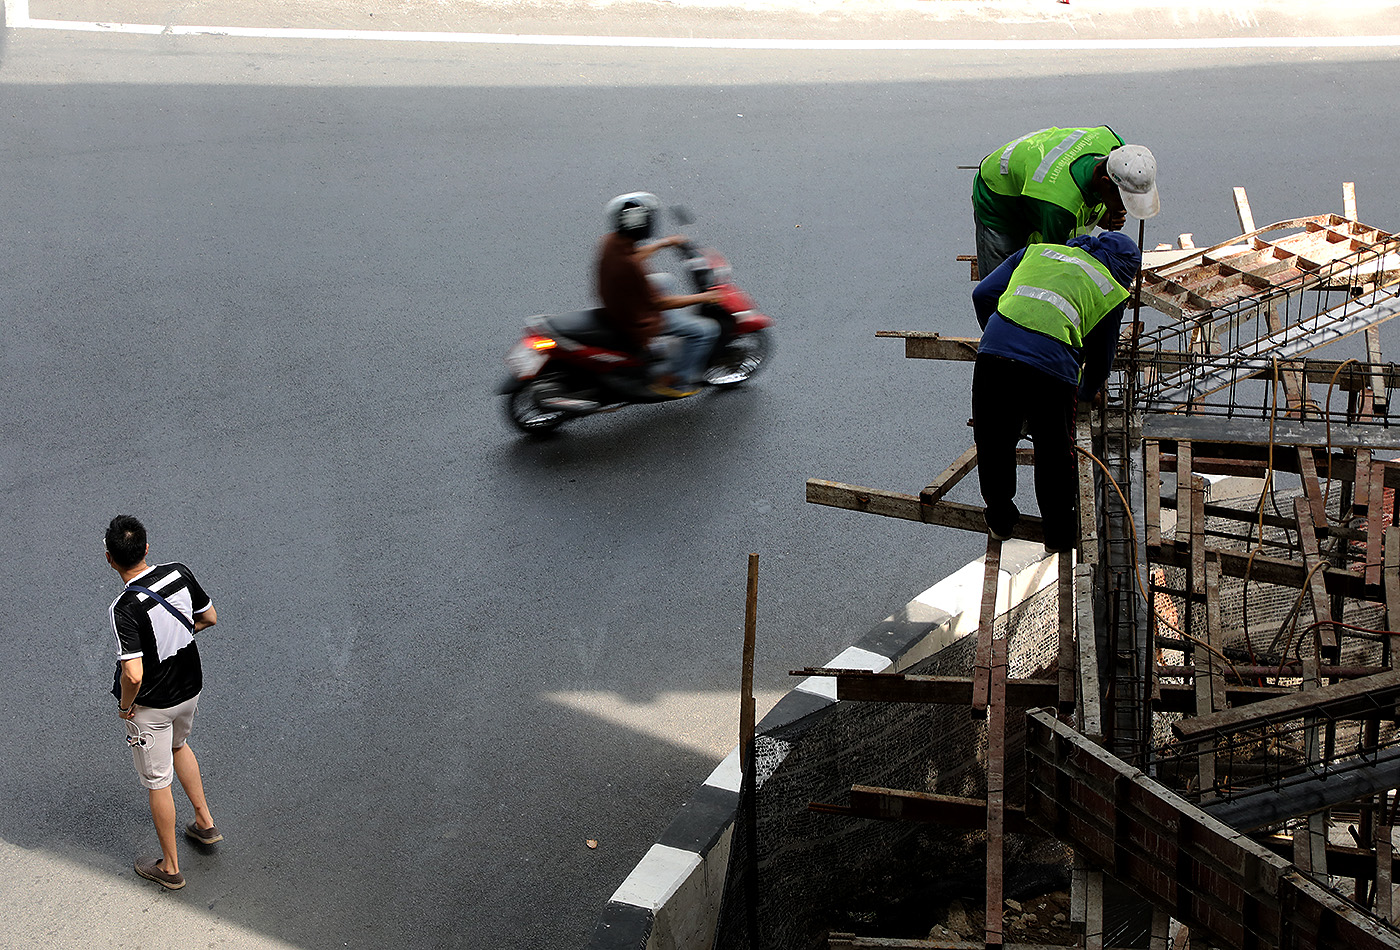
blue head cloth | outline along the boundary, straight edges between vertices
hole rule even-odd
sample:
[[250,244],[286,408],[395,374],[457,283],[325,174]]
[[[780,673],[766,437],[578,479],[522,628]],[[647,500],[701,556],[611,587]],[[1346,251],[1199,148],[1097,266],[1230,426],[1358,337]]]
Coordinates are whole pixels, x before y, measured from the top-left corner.
[[1067,242],[1068,246],[1082,248],[1106,266],[1115,280],[1123,287],[1130,290],[1141,266],[1142,258],[1141,251],[1131,238],[1118,231],[1105,231],[1095,235],[1085,235],[1073,238]]

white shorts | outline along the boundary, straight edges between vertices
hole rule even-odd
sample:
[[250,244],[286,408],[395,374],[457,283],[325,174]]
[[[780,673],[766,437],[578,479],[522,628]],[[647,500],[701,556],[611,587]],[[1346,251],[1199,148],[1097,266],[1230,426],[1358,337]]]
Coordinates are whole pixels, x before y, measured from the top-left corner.
[[128,735],[137,734],[140,740],[132,746],[134,765],[145,787],[152,790],[168,787],[174,778],[173,752],[186,744],[197,709],[199,695],[168,709],[137,706],[133,719],[127,721]]

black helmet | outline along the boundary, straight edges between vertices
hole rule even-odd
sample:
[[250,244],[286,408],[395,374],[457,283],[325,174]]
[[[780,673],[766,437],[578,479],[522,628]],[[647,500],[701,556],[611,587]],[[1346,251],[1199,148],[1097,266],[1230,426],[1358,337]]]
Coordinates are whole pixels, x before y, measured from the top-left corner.
[[606,213],[610,228],[615,232],[633,240],[643,240],[652,236],[657,213],[660,208],[660,201],[655,195],[644,192],[634,192],[615,197],[607,204]]

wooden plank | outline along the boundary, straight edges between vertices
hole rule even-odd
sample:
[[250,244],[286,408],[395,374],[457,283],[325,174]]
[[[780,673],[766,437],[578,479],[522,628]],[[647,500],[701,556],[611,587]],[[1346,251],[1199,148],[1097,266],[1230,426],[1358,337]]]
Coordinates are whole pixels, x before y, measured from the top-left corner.
[[1080,729],[1088,736],[1102,736],[1102,691],[1099,676],[1093,594],[1093,565],[1081,563],[1074,568],[1076,616],[1076,642],[1078,649],[1077,663],[1079,686],[1078,692]]
[[1368,364],[1371,372],[1367,385],[1373,393],[1375,414],[1381,417],[1388,415],[1388,393],[1385,374],[1381,371],[1380,365],[1383,361],[1379,328],[1370,326],[1365,334]]
[[972,708],[976,714],[985,714],[990,700],[994,632],[996,613],[1001,543],[988,534],[984,561],[984,574],[979,615],[976,652],[973,668],[973,687]]
[[1391,920],[1393,901],[1393,864],[1392,827],[1388,818],[1387,795],[1380,798],[1381,806],[1378,810],[1373,846],[1376,854],[1376,864],[1374,898],[1374,908],[1377,915],[1386,920]]
[[[1220,560],[1223,576],[1241,578],[1247,575],[1254,581],[1299,589],[1307,582],[1307,569],[1295,561],[1256,554],[1251,561],[1246,553],[1211,548]],[[1376,587],[1366,585],[1364,578],[1338,569],[1325,568],[1319,573],[1328,591],[1357,599],[1381,602],[1384,594]],[[1149,552],[1156,563],[1185,567],[1189,565],[1189,551],[1170,542],[1165,542],[1156,549]]]
[[[1196,697],[1193,684],[1164,684],[1159,684],[1158,695],[1154,700],[1153,709],[1162,712],[1178,712],[1189,716],[1194,714]],[[1293,687],[1258,687],[1236,686],[1227,684],[1225,688],[1226,702],[1231,707],[1249,706],[1266,700],[1296,696],[1299,692]]]
[[[935,505],[922,504],[916,495],[871,488],[818,479],[808,479],[806,485],[806,500],[810,503],[970,531],[981,534],[987,531],[982,507],[943,500]],[[1043,543],[1043,530],[1039,516],[1022,515],[1012,533],[1015,538]]]
[[1313,526],[1319,528],[1327,526],[1328,522],[1324,504],[1324,495],[1320,485],[1314,454],[1306,449],[1299,449],[1295,454],[1305,495],[1309,503],[1309,509]]
[[920,501],[924,504],[935,504],[977,466],[977,447],[973,445],[962,452],[954,462],[920,492]]
[[[1256,418],[1169,414],[1154,412],[1144,416],[1143,437],[1149,439],[1268,445],[1268,427]],[[1334,449],[1367,447],[1371,449],[1393,451],[1400,450],[1400,429],[1394,426],[1334,423],[1330,428],[1330,442]],[[1275,446],[1304,447],[1312,448],[1329,443],[1328,427],[1324,421],[1310,418],[1307,422],[1290,419],[1279,419],[1273,428]]]
[[[1400,527],[1391,525],[1386,528],[1384,534],[1384,549],[1383,582],[1386,623],[1386,629],[1393,631],[1400,630]],[[1385,656],[1393,662],[1394,654],[1393,645],[1396,638],[1392,636],[1386,646]]]
[[1105,943],[1105,930],[1104,877],[1102,871],[1090,870],[1085,874],[1085,922],[1084,945],[1085,950],[1103,950]]
[[[836,680],[837,698],[843,701],[866,702],[894,702],[970,706],[972,702],[974,678],[970,676],[943,676],[810,667],[791,671],[791,675],[832,677]],[[1015,709],[1054,706],[1059,694],[1058,680],[1044,679],[1007,679],[1007,703]]]
[[[1323,573],[1322,562],[1308,504],[1303,498],[1296,498],[1294,502],[1299,534],[1299,545],[1303,558],[1303,566],[1306,571],[1305,578],[1311,603],[1314,624],[1332,620],[1331,606]],[[1335,627],[1330,624],[1318,628],[1315,637],[1319,655],[1311,658],[1316,665],[1326,660],[1337,663],[1337,653],[1338,639]],[[1305,667],[1310,657],[1304,657]]]
[[993,640],[987,715],[988,742],[987,769],[985,939],[988,950],[1001,947],[1004,942],[1003,922],[1004,872],[1005,853],[1006,707],[1007,640],[1002,637]]
[[746,592],[746,613],[741,676],[741,701],[739,735],[740,769],[748,769],[753,746],[756,711],[753,684],[756,632],[758,555],[752,552],[749,556]]
[[1189,489],[1189,519],[1183,519],[1178,511],[1178,521],[1188,520],[1190,548],[1190,569],[1188,575],[1190,594],[1184,605],[1184,633],[1194,636],[1198,625],[1194,621],[1196,604],[1205,600],[1206,586],[1206,575],[1205,570],[1207,551],[1205,536],[1204,502],[1206,487],[1205,478],[1191,473],[1188,477]]
[[[1079,494],[1080,564],[1096,565],[1099,560],[1098,522],[1095,489],[1094,467],[1088,464],[1078,464]],[[1093,436],[1087,414],[1079,414],[1075,426],[1075,439],[1077,447],[1084,452],[1093,452]]]
[[1367,560],[1365,574],[1368,584],[1380,584],[1384,555],[1385,509],[1384,499],[1383,470],[1377,465],[1373,463],[1367,466],[1368,511],[1366,528]]
[[[812,809],[827,813],[837,813],[877,820],[895,820],[934,824],[951,828],[982,829],[986,826],[987,800],[873,786],[855,785],[851,788],[848,806],[812,805]],[[1007,832],[1014,833],[1044,834],[1026,821],[1024,809],[1008,806],[1004,810]]]
[[[1192,437],[1193,455],[1192,467],[1197,473],[1224,474],[1263,478],[1269,459],[1269,442],[1254,433],[1242,441],[1221,442]],[[1318,446],[1294,446],[1281,450],[1275,444],[1272,461],[1274,470],[1301,473],[1300,459],[1312,456],[1315,472],[1321,467],[1326,468],[1331,479],[1344,482],[1355,481],[1354,457],[1337,451],[1329,457],[1325,449]],[[1400,489],[1400,461],[1373,460],[1373,464],[1381,464],[1385,469],[1384,488]],[[1163,439],[1161,457],[1164,470],[1175,465],[1174,442]]]
[[1149,941],[1149,950],[1169,950],[1170,925],[1171,921],[1170,915],[1165,911],[1158,908],[1153,908]]
[[1057,559],[1058,653],[1057,658],[1057,707],[1062,715],[1074,712],[1076,702],[1077,647],[1075,639],[1076,615],[1075,617],[1073,559],[1068,554],[1058,554]]
[[876,336],[882,338],[901,338],[905,340],[905,357],[913,359],[931,359],[957,361],[975,361],[980,338],[951,337],[928,331],[877,331]]
[[1189,514],[1192,508],[1191,501],[1192,477],[1192,444],[1184,440],[1178,443],[1176,455],[1176,502],[1178,514],[1175,533],[1177,544],[1190,551],[1194,551],[1191,541],[1191,524]]
[[[1222,613],[1219,564],[1217,559],[1212,558],[1204,564],[1206,608],[1206,640],[1209,650],[1196,650],[1194,654],[1195,663],[1196,711],[1197,718],[1225,709],[1225,685],[1219,657],[1223,649]],[[1215,743],[1213,738],[1206,738],[1199,744],[1198,773],[1203,802],[1215,799],[1216,772]]]
[[1146,543],[1151,547],[1157,546],[1161,540],[1161,449],[1160,442],[1148,439],[1144,444],[1145,485],[1144,491],[1146,538]]
[[1237,185],[1233,190],[1233,195],[1236,209],[1243,235],[1256,231],[1255,225],[1245,188]]
[[[944,938],[901,938],[866,936],[837,932],[828,935],[828,950],[985,950],[986,944],[982,942]],[[1007,943],[1002,945],[1005,950],[1074,950],[1058,945],[1019,943]]]
[[1357,206],[1354,182],[1343,182],[1342,186],[1343,190],[1343,216],[1351,221],[1359,221],[1357,210]]
[[1389,670],[1307,691],[1292,690],[1283,695],[1253,703],[1244,707],[1227,708],[1214,713],[1180,721],[1172,725],[1172,732],[1182,741],[1197,741],[1212,734],[1222,735],[1262,726],[1268,723],[1297,719],[1309,714],[1324,714],[1331,718],[1346,718],[1359,713],[1370,714],[1388,709],[1400,700],[1400,670]]

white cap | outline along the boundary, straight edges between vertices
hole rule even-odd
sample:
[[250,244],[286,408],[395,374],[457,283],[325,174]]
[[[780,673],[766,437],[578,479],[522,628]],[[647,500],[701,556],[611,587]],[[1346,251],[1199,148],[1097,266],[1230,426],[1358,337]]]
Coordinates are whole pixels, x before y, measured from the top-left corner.
[[1118,187],[1126,211],[1139,219],[1151,218],[1159,212],[1160,204],[1156,181],[1156,161],[1149,149],[1138,145],[1124,145],[1111,151],[1107,157],[1106,172],[1111,181]]

